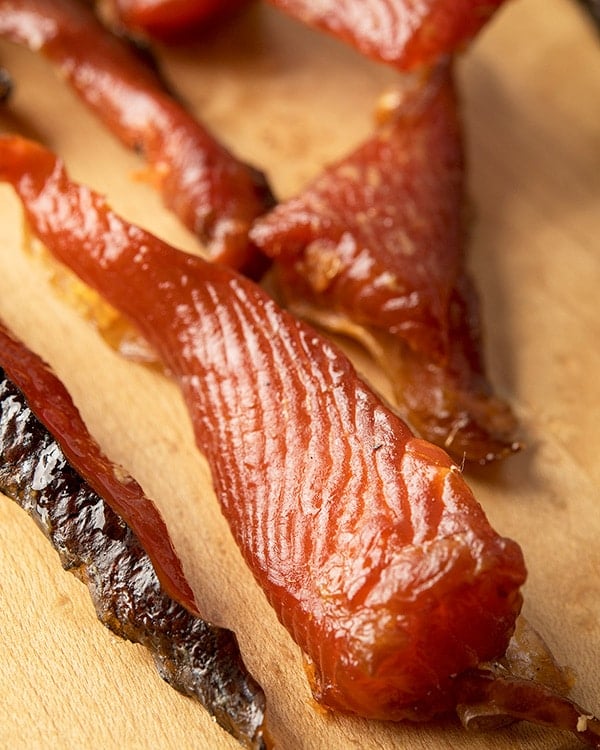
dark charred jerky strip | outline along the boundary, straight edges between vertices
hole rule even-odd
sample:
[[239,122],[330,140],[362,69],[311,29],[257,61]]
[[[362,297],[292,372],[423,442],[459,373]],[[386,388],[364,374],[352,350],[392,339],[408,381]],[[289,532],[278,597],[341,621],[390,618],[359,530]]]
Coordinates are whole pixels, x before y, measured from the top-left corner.
[[181,693],[198,699],[224,728],[248,748],[266,748],[263,730],[265,699],[260,688],[247,671],[240,656],[235,636],[231,631],[214,626],[193,615],[164,593],[148,556],[131,530],[70,466],[57,442],[33,414],[24,395],[0,370],[0,490],[15,501],[32,516],[57,551],[64,568],[71,571],[87,585],[100,621],[118,635],[148,647],[161,677]]
[[194,615],[200,615],[193,593],[187,581],[180,561],[173,547],[164,521],[153,502],[145,495],[139,484],[106,456],[92,437],[65,387],[45,363],[23,343],[12,337],[0,321],[0,364],[7,376],[26,396],[31,410],[58,442],[67,461],[121,518],[131,529],[148,554],[164,591]]

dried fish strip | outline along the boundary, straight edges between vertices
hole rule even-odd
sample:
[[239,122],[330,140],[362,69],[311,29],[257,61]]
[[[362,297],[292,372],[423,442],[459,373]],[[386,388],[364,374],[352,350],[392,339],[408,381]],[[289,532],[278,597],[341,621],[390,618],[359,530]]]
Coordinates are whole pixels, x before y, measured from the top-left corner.
[[452,66],[443,64],[428,76],[413,77],[401,90],[401,104],[371,137],[338,162],[324,169],[303,191],[255,222],[250,237],[274,262],[274,279],[286,308],[326,329],[354,338],[367,349],[388,376],[400,414],[418,435],[444,448],[457,460],[484,463],[518,451],[517,422],[508,404],[495,394],[486,372],[477,292],[466,266],[465,171],[460,117]]
[[55,0],[51,4],[40,0],[0,0],[0,36],[40,52],[52,63],[84,103],[126,147],[139,151],[147,161],[150,173],[160,189],[164,203],[205,244],[212,260],[229,265],[252,275],[259,274],[264,268],[264,259],[248,239],[248,231],[252,220],[272,206],[275,201],[263,174],[239,160],[196,120],[184,106],[165,91],[162,82],[128,45],[104,28],[89,9],[73,0]]
[[[314,696],[328,708],[359,713],[366,717],[422,720],[456,709],[465,725],[478,727],[517,718],[569,730],[590,746],[600,748],[597,719],[564,697],[565,687],[540,642],[516,624],[525,572],[519,547],[492,530],[456,467],[441,450],[417,438],[364,386],[340,352],[282,311],[247,279],[178,251],[114,215],[99,196],[71,182],[53,153],[17,137],[0,139],[4,177],[14,184],[34,231],[54,253],[140,324],[183,387],[199,444],[213,467],[217,495],[242,552],[278,615],[309,658]],[[473,666],[452,668],[466,644]],[[126,227],[129,244],[114,242]],[[86,231],[74,234],[84,215]]]
[[272,4],[309,26],[327,33],[353,46],[362,54],[375,60],[393,65],[404,70],[434,64],[440,59],[466,46],[502,4],[503,0],[395,0],[321,0],[317,3],[307,0],[270,0]]
[[115,215],[100,195],[70,180],[60,160],[42,146],[15,136],[0,139],[0,178],[10,182],[21,199],[32,231],[56,258],[66,264],[137,325],[180,384],[199,446],[209,462],[218,502],[245,559],[285,627],[312,662],[312,693],[325,706],[370,718],[423,720],[453,707],[452,676],[504,653],[520,608],[525,569],[519,545],[494,531],[455,465],[444,451],[414,436],[405,424],[366,386],[342,352],[281,309],[257,285],[228,269],[182,252]]

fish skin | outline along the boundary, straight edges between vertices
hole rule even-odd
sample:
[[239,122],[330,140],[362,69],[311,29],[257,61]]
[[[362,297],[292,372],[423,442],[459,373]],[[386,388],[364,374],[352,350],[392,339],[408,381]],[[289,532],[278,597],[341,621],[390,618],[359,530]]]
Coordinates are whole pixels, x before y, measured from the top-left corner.
[[150,651],[160,676],[176,690],[199,701],[224,729],[250,750],[266,750],[265,695],[244,666],[235,635],[231,631],[208,623],[168,596],[161,586],[150,558],[131,529],[93,489],[68,462],[59,444],[32,411],[26,397],[0,367],[0,491],[13,500],[31,516],[57,552],[64,568],[77,576],[87,586],[99,620],[118,636],[143,645]]
[[258,286],[228,269],[181,252],[113,214],[101,196],[71,182],[53,153],[19,137],[0,138],[0,178],[12,183],[23,203],[28,224],[49,250],[139,327],[179,383],[188,408],[198,445],[209,461],[218,500],[244,557],[277,614],[312,662],[314,695],[327,707],[375,718],[424,720],[455,707],[451,676],[504,653],[522,602],[520,590],[526,574],[520,547],[494,532],[455,464],[444,451],[420,439],[360,379],[347,358],[335,346],[281,308]]
[[49,367],[33,352],[12,336],[0,320],[0,364],[9,378],[27,397],[30,408],[45,427],[56,439],[67,461],[121,518],[130,528],[148,554],[165,593],[181,604],[194,615],[200,615],[193,592],[186,578],[179,558],[174,548],[164,521],[156,506],[144,493],[140,485],[120,467],[111,462],[90,435],[68,392]]

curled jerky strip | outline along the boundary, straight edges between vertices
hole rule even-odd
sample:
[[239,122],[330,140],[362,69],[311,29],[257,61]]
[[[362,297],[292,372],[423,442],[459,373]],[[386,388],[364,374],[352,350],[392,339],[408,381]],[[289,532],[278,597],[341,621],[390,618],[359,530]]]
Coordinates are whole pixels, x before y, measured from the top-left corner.
[[273,198],[263,175],[254,168],[242,163],[218,142],[184,107],[165,91],[156,75],[139,58],[126,43],[110,34],[84,5],[73,0],[0,0],[0,35],[40,52],[53,63],[83,101],[126,146],[140,151],[147,161],[160,188],[165,203],[207,246],[211,259],[253,274],[263,269],[263,261],[255,247],[248,241],[248,229],[254,218],[273,205]]
[[588,711],[567,698],[572,683],[565,671],[559,667],[540,634],[521,616],[517,621],[515,632],[502,659],[486,664],[457,678],[457,712],[462,723],[468,730],[487,731],[503,726],[516,720],[526,720],[543,726],[570,731],[583,743],[596,748],[600,747],[600,721]]

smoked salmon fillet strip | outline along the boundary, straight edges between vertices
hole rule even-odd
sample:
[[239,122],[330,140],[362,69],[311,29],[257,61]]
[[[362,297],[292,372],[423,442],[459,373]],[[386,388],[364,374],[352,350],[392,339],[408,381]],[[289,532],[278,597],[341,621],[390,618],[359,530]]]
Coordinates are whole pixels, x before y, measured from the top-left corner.
[[254,218],[273,206],[274,198],[263,174],[253,167],[242,162],[223,145],[177,100],[166,90],[158,75],[134,53],[131,47],[109,32],[86,6],[73,0],[0,0],[0,36],[39,52],[52,63],[82,101],[125,146],[141,153],[166,205],[204,244],[211,259],[258,276],[264,269],[264,259],[248,239],[248,230]]
[[509,454],[519,447],[516,440],[517,422],[507,403],[494,394],[485,370],[478,298],[465,264],[468,235],[463,138],[452,66],[444,63],[426,76],[415,76],[398,87],[399,102],[376,131],[348,155],[323,169],[305,189],[255,222],[250,234],[254,242],[274,260],[274,279],[282,302],[293,312],[331,330],[355,338],[374,356],[391,383],[397,408],[418,435],[444,447],[458,461],[486,462]]
[[455,706],[455,676],[504,653],[523,600],[519,591],[526,574],[519,545],[494,532],[455,464],[443,450],[415,437],[403,421],[369,389],[340,350],[282,309],[257,285],[229,269],[182,252],[119,218],[99,195],[70,181],[61,162],[48,150],[32,142],[11,136],[0,139],[0,179],[10,182],[22,200],[28,225],[50,251],[138,326],[182,388],[198,445],[210,463],[217,498],[243,555],[281,621],[310,660],[314,696],[328,707],[379,719],[425,719]]

